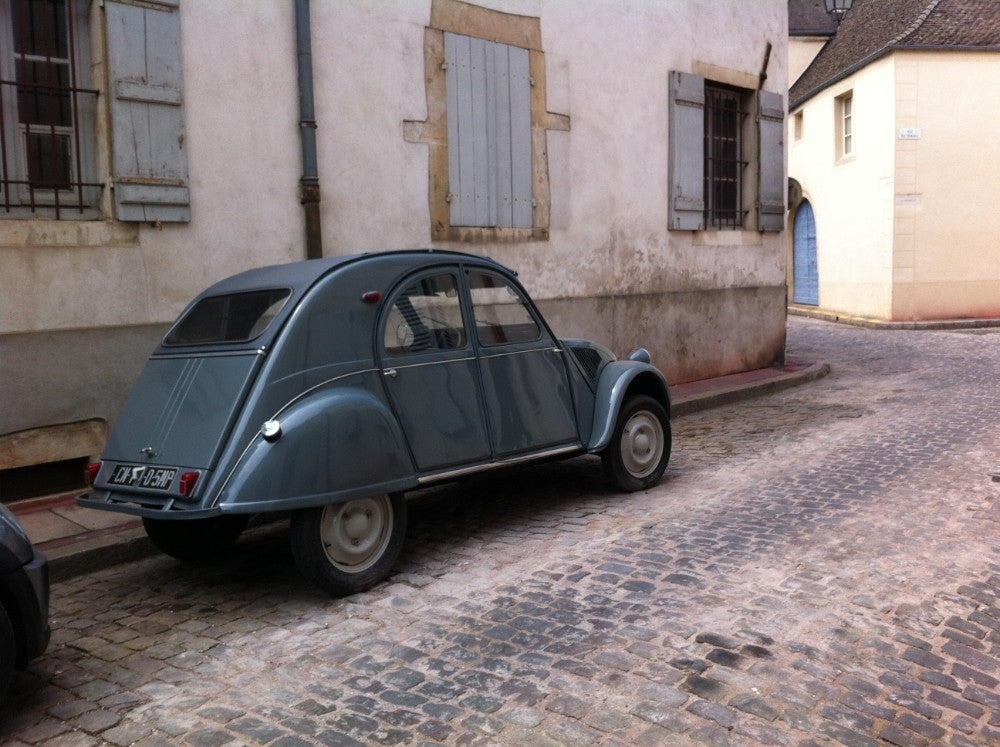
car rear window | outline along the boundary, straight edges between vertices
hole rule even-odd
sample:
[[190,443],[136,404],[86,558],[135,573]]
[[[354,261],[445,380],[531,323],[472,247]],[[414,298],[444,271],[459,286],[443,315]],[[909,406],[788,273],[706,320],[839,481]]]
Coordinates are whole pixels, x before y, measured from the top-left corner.
[[203,298],[182,317],[164,339],[164,345],[177,346],[247,342],[262,334],[280,311],[291,294],[290,289],[268,289]]

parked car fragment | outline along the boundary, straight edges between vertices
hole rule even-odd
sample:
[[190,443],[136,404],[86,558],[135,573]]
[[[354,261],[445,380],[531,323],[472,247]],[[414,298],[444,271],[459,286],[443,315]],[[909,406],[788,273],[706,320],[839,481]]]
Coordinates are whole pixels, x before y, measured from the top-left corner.
[[4,700],[15,670],[24,669],[30,661],[44,653],[50,640],[50,627],[48,615],[49,595],[48,562],[44,554],[34,548],[23,528],[7,506],[0,504],[0,701]]
[[362,591],[387,576],[402,547],[406,525],[406,491],[497,468],[545,459],[600,453],[608,476],[623,491],[645,490],[660,481],[671,453],[670,404],[666,381],[641,348],[622,361],[596,342],[556,339],[512,270],[481,256],[435,250],[403,250],[306,261],[248,271],[212,285],[188,306],[150,357],[120,415],[100,461],[88,467],[89,492],[78,499],[79,505],[141,516],[152,543],[169,555],[189,560],[224,550],[236,540],[251,514],[291,510],[291,545],[301,573],[334,596]]

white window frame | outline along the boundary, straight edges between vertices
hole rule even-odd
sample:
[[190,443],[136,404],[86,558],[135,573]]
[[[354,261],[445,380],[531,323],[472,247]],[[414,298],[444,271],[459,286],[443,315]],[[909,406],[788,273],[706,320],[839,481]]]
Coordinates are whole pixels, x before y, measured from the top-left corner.
[[[35,217],[66,219],[92,219],[98,217],[101,188],[97,181],[95,158],[95,124],[97,92],[89,87],[91,70],[89,9],[91,4],[86,0],[66,0],[69,28],[67,36],[68,56],[64,58],[48,58],[67,67],[72,124],[68,126],[23,123],[19,121],[18,89],[13,83],[17,78],[17,56],[14,50],[13,5],[17,0],[0,0],[0,78],[8,83],[0,85],[2,104],[3,151],[0,172],[5,163],[6,171],[0,178],[23,183],[11,185],[8,193],[0,183],[0,219]],[[70,189],[33,188],[29,183],[26,136],[29,131],[39,134],[53,134],[67,137],[69,143]],[[47,61],[45,56],[26,58],[38,62]]]

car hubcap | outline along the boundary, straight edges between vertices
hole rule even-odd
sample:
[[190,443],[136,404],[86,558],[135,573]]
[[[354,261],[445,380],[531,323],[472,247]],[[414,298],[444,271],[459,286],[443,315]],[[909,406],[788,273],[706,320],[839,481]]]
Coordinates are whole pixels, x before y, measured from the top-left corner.
[[393,519],[391,503],[387,494],[324,507],[321,523],[321,536],[326,554],[331,563],[345,572],[358,573],[368,568],[376,562],[388,545],[391,534]]
[[663,453],[663,430],[658,418],[648,411],[640,411],[632,415],[625,424],[621,440],[621,456],[623,465],[630,475],[639,479],[645,478],[656,470]]

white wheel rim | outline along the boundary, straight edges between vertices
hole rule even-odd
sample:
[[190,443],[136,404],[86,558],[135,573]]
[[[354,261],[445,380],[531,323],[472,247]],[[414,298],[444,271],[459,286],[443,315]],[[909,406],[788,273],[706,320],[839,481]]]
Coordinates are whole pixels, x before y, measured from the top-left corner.
[[628,473],[638,479],[643,479],[653,473],[659,464],[663,453],[664,445],[663,428],[658,418],[651,412],[643,410],[633,414],[624,425],[620,445],[620,451],[622,463]]
[[392,533],[393,517],[391,502],[387,495],[381,495],[324,507],[320,525],[320,534],[326,556],[333,565],[346,573],[359,573],[374,565],[382,555],[388,545]]

